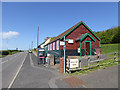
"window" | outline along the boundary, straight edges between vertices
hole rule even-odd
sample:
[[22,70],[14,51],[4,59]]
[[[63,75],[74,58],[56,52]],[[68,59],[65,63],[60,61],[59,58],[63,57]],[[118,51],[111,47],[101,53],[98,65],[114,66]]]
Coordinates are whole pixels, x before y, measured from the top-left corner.
[[59,40],[57,40],[57,50],[59,50]]
[[53,50],[55,50],[55,42],[53,42]]

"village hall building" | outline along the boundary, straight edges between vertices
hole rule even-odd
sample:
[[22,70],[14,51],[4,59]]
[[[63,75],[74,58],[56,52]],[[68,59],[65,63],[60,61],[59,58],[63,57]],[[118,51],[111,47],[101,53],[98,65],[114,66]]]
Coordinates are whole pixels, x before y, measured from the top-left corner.
[[65,40],[66,50],[66,56],[78,56],[82,55],[80,56],[91,55],[99,54],[101,53],[101,49],[100,40],[88,26],[82,21],[78,23],[66,31],[59,35],[53,39],[47,44],[45,46],[46,53],[53,54],[54,54],[55,58],[55,62],[57,63],[58,62],[59,64],[59,59],[61,56],[62,58],[64,54],[63,47],[64,35],[65,37],[66,42]]

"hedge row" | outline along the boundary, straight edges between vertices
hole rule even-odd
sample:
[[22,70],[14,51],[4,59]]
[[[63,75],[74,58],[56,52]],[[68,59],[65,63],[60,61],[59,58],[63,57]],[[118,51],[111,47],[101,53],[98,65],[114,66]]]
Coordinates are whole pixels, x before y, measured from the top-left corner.
[[3,50],[5,51],[0,51],[0,55],[6,55],[10,54],[14,52],[24,52],[21,50]]

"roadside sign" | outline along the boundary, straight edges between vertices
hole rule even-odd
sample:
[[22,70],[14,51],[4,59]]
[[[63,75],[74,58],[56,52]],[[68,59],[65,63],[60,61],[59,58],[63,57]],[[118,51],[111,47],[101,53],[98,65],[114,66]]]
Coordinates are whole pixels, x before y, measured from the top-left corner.
[[80,48],[78,48],[78,53],[80,53]]
[[39,48],[39,51],[45,51],[44,48]]
[[70,59],[70,68],[74,68],[79,67],[79,63],[78,65],[79,62],[79,59]]
[[64,44],[64,42],[62,41],[60,41],[60,45],[63,46]]
[[68,43],[73,43],[73,39],[69,39]]

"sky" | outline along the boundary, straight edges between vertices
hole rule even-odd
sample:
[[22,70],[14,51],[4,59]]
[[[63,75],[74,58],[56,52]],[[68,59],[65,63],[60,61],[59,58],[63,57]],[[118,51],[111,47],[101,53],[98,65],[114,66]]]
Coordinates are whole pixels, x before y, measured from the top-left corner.
[[2,2],[2,31],[0,35],[2,35],[2,49],[14,49],[18,48],[23,50],[27,50],[32,47],[32,40],[33,42],[33,48],[36,48],[37,44],[37,28],[39,25],[39,44],[43,42],[46,37],[54,37],[60,34],[79,22],[82,21],[87,24],[88,27],[93,31],[98,32],[96,31],[101,31],[109,29],[113,27],[117,27],[118,25],[118,3],[116,2]]

